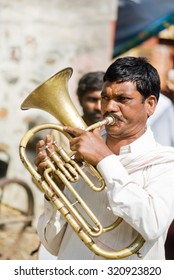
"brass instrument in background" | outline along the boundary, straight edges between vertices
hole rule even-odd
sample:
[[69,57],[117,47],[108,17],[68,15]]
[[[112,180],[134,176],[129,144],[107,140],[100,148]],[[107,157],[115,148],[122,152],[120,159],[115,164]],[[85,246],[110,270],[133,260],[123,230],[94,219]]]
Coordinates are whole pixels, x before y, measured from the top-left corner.
[[[96,187],[79,166],[73,159],[73,157],[69,155],[60,147],[55,144],[55,152],[50,152],[48,163],[48,167],[44,172],[44,176],[42,177],[31,164],[26,155],[26,150],[29,140],[39,131],[47,129],[54,129],[62,133],[70,139],[70,135],[64,132],[63,125],[79,128],[81,128],[89,131],[107,124],[111,124],[115,121],[112,116],[107,118],[102,121],[87,127],[83,120],[72,103],[68,93],[68,81],[72,74],[73,70],[69,67],[64,69],[53,76],[40,86],[33,91],[24,101],[21,106],[21,109],[25,110],[31,108],[37,108],[48,112],[54,116],[62,125],[54,124],[44,124],[36,126],[27,132],[21,140],[19,151],[21,159],[25,167],[31,174],[35,183],[45,194],[55,207],[64,217],[79,237],[92,252],[107,259],[120,259],[125,258],[135,253],[140,257],[139,250],[144,245],[144,240],[139,233],[135,240],[126,248],[118,251],[111,250],[113,251],[106,250],[100,247],[91,238],[99,236],[103,233],[111,230],[118,226],[123,219],[119,218],[114,223],[107,227],[103,227],[100,222],[84,201],[73,187],[71,183],[76,182],[80,176],[94,191],[101,191],[105,188],[105,184],[104,180],[95,167],[92,166],[86,162],[91,171],[97,178],[101,185],[100,187]],[[73,195],[77,203],[73,203],[69,200],[65,194],[56,184],[56,176],[63,182],[68,191]],[[92,225],[89,224],[76,208],[76,204],[79,204],[90,218]]]

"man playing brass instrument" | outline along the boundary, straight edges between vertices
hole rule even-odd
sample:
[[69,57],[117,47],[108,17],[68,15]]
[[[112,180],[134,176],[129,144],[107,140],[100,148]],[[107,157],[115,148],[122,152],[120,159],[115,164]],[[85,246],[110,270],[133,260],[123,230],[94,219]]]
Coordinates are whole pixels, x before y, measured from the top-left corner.
[[[75,188],[87,203],[103,225],[107,226],[113,223],[118,216],[124,220],[114,229],[94,238],[94,241],[107,251],[119,250],[134,240],[138,232],[145,241],[140,250],[143,259],[165,259],[164,245],[168,229],[174,217],[174,148],[162,146],[155,141],[150,127],[146,124],[148,119],[154,112],[158,101],[160,89],[160,79],[156,70],[145,58],[125,57],[118,59],[109,66],[104,76],[104,82],[101,94],[101,111],[104,118],[111,115],[115,118],[115,122],[100,129],[96,128],[92,131],[87,131],[77,128],[65,127],[64,130],[74,136],[70,141],[70,149],[75,152],[76,160],[82,160],[96,167],[104,179],[106,186],[102,192],[93,192],[81,179],[75,184]],[[104,257],[89,250],[49,200],[45,198],[44,212],[40,217],[38,223],[38,234],[43,245],[53,254],[62,260],[69,259],[103,259]],[[42,175],[47,163],[44,159],[49,156],[44,148],[46,146],[53,150],[51,138],[48,134],[45,140],[39,141],[37,145],[37,157],[35,161],[39,173]],[[97,184],[96,178],[90,173],[89,168],[85,167],[86,174]],[[138,254],[132,254],[126,259],[138,259]]]

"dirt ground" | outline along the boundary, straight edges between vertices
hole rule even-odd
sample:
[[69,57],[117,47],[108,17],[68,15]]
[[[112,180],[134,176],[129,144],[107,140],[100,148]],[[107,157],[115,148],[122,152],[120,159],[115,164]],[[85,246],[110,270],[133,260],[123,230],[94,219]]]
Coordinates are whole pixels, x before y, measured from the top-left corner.
[[5,205],[1,204],[0,219],[0,260],[30,260],[37,259],[37,254],[40,243],[37,235],[36,230],[32,225],[25,226],[26,216],[21,215],[18,211],[11,209]]

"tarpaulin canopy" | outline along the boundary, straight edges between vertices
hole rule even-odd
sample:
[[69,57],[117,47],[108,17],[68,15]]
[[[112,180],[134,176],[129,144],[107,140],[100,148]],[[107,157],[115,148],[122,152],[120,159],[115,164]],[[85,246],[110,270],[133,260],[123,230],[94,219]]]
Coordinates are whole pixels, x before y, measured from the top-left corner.
[[115,31],[115,37],[113,53],[113,58],[118,56],[134,47],[135,47],[150,38],[157,35],[161,31],[165,29],[174,24],[174,0],[119,0],[119,5],[117,13],[118,13]]

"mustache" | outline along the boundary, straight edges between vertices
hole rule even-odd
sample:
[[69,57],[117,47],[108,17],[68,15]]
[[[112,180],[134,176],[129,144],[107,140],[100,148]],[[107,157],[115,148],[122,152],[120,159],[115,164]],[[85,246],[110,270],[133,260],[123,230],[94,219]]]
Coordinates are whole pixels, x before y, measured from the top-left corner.
[[123,121],[123,118],[114,113],[105,113],[103,116],[103,118],[109,117],[110,116],[114,118],[116,122],[117,121]]

